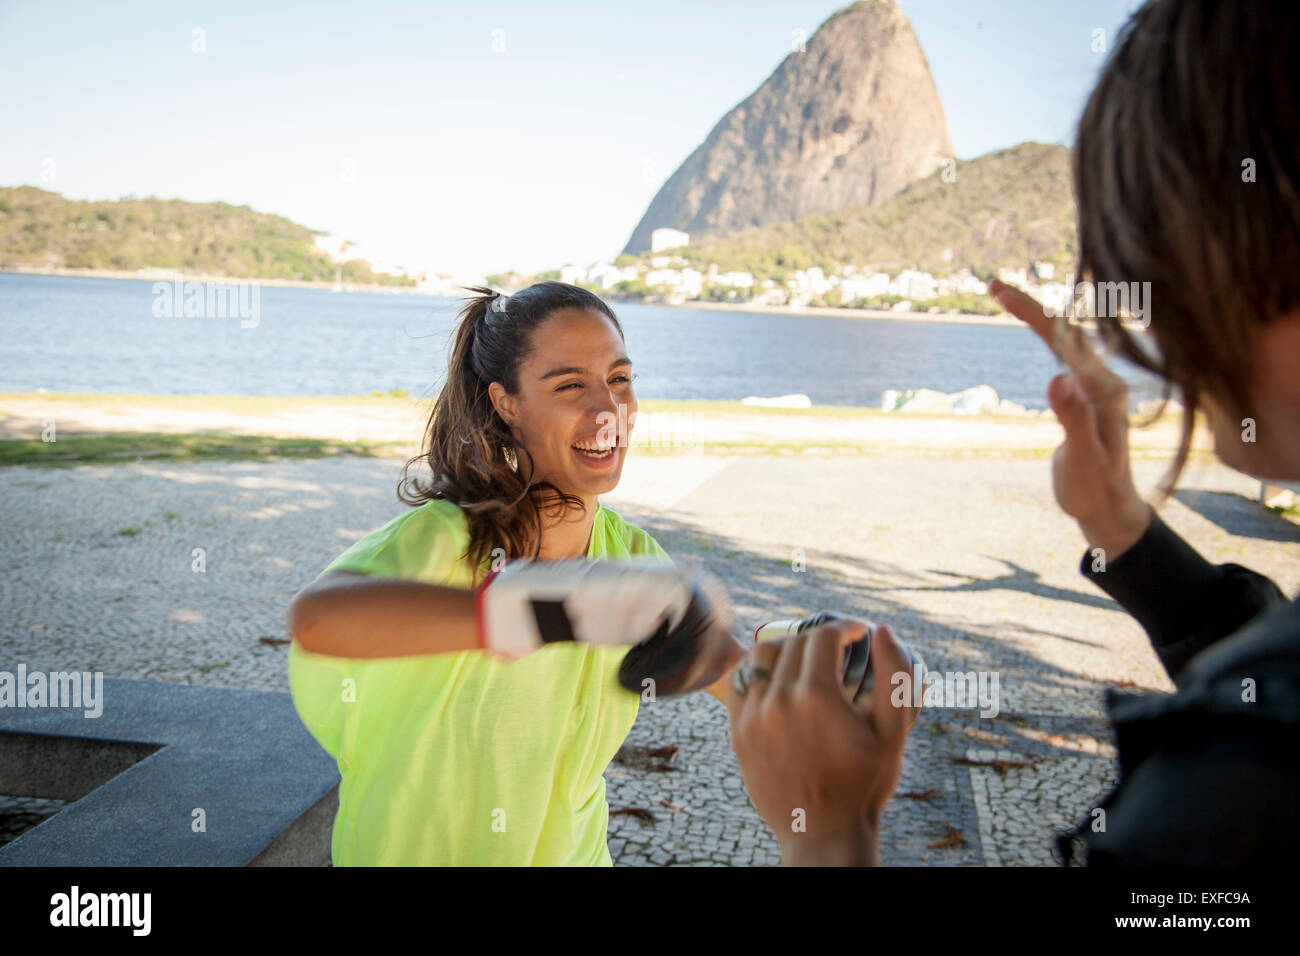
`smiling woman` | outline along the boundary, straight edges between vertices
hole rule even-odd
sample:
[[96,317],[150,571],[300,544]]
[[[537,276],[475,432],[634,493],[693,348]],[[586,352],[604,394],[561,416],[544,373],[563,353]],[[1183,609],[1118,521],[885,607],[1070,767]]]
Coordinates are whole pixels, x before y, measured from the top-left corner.
[[[333,836],[334,865],[609,865],[604,771],[636,719],[642,676],[651,672],[662,695],[706,688],[720,698],[724,676],[745,649],[727,631],[726,599],[675,568],[655,539],[600,504],[597,497],[617,486],[628,449],[627,423],[637,408],[621,325],[601,299],[575,286],[547,281],[507,298],[476,287],[454,338],[447,378],[429,420],[424,454],[409,461],[398,493],[414,508],[362,539],[333,561],[293,603],[288,677],[299,717],[338,765],[342,779]],[[619,682],[631,646],[636,680]],[[433,477],[421,482],[410,471],[426,464]]]
[[[630,364],[618,318],[600,298],[574,285],[542,281],[506,299],[487,288],[472,288],[480,296],[471,302],[455,335],[447,384],[429,419],[425,453],[409,462],[400,496],[410,504],[440,497],[458,502],[465,509],[471,532],[470,558],[481,560],[497,549],[509,556],[559,557],[561,552],[580,553],[597,495],[616,488],[627,452],[628,435],[609,435],[609,417],[628,422],[637,409]],[[543,517],[576,517],[572,531],[541,540]],[[428,484],[410,476],[410,465],[425,463],[434,477]]]

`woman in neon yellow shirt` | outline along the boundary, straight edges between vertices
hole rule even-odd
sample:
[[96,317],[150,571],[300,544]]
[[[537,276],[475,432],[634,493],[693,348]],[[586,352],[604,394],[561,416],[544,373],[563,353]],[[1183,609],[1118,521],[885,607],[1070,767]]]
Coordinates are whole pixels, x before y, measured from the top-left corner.
[[[504,299],[484,288],[462,311],[444,386],[429,420],[424,453],[407,465],[428,463],[431,479],[402,478],[402,500],[422,503],[351,546],[293,601],[289,685],[304,726],[338,762],[341,780],[332,845],[334,865],[610,865],[603,772],[635,720],[640,698],[617,684],[618,667],[642,625],[683,606],[681,578],[656,540],[597,502],[618,483],[628,446],[616,423],[633,419],[637,404],[620,324],[602,300],[577,286],[545,281]],[[556,644],[554,616],[537,609],[544,603],[483,583],[508,560],[533,557],[543,562],[568,558],[660,560],[670,565],[605,581],[619,569],[601,564],[572,595]],[[745,651],[733,638],[716,636],[723,674]],[[707,688],[722,699],[722,677]]]

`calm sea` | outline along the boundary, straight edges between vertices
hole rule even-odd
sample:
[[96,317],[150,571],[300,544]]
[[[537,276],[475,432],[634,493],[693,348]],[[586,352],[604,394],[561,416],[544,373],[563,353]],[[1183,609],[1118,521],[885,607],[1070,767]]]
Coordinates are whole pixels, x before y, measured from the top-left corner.
[[[151,281],[0,274],[0,390],[177,394],[346,395],[401,389],[419,397],[433,394],[442,377],[459,299],[413,295],[260,287],[255,318],[167,316]],[[1032,408],[1045,408],[1045,384],[1060,369],[1042,345],[1026,328],[711,311],[649,305],[615,304],[638,376],[637,393],[644,398],[739,400],[744,397],[804,393],[816,404],[877,406],[884,390],[924,387],[950,392],[980,384],[990,384],[1000,396]]]

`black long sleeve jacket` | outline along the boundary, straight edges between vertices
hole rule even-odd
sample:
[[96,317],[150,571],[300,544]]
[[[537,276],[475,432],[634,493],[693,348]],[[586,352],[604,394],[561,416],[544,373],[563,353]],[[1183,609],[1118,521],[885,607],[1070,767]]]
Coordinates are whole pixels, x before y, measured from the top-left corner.
[[1103,570],[1093,571],[1091,554],[1085,555],[1080,570],[1138,620],[1178,690],[1172,694],[1107,692],[1107,707],[1115,732],[1120,774],[1118,785],[1075,829],[1057,840],[1062,859],[1069,864],[1082,847],[1088,866],[1230,865],[1292,862],[1300,843],[1300,601],[1290,603],[1269,579],[1236,564],[1211,565],[1157,517],[1140,541]]

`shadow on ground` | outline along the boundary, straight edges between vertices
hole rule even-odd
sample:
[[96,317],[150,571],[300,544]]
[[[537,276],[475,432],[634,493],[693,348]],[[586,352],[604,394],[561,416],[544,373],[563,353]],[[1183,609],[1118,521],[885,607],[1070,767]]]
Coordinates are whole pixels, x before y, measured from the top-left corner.
[[1230,534],[1262,540],[1285,542],[1300,542],[1300,527],[1267,508],[1256,500],[1232,493],[1198,489],[1178,489],[1173,496],[1184,505],[1200,514]]

